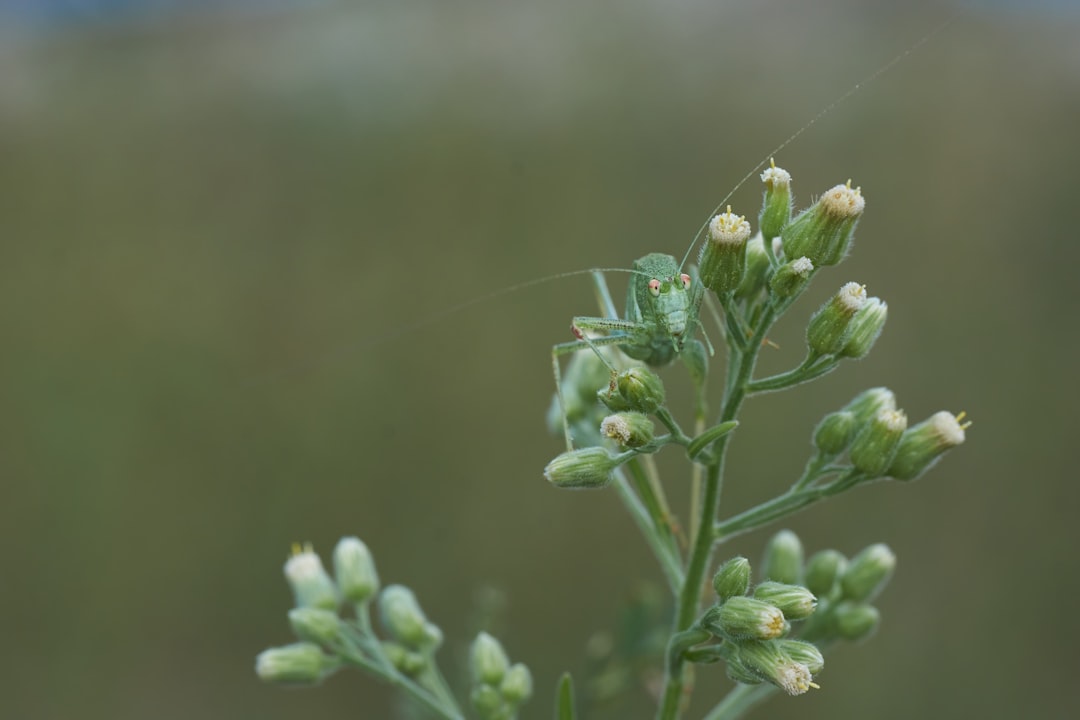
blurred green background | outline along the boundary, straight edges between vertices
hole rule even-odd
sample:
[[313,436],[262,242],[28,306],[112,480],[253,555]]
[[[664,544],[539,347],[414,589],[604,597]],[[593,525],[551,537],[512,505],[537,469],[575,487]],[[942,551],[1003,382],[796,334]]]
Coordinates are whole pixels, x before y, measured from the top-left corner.
[[[1076,433],[1077,164],[1080,159],[1080,16],[1046,6],[1020,11],[881,2],[310,3],[266,13],[240,9],[0,30],[0,468],[0,536],[8,550],[0,591],[6,638],[0,649],[0,715],[12,718],[395,718],[394,694],[357,673],[342,673],[317,690],[281,690],[255,680],[254,654],[290,640],[281,565],[295,539],[327,552],[342,534],[359,534],[373,550],[384,581],[409,583],[448,637],[443,666],[453,666],[477,628],[477,607],[502,603],[494,627],[512,656],[532,666],[539,691],[523,717],[550,718],[553,682],[564,669],[585,680],[589,654],[661,576],[612,492],[555,492],[539,474],[561,443],[542,424],[552,390],[548,347],[567,338],[569,317],[595,311],[587,277],[559,280],[441,314],[444,308],[538,276],[595,266],[624,266],[649,250],[681,254],[710,210],[767,153],[838,97],[955,15],[953,22],[814,124],[776,157],[794,176],[798,203],[850,176],[869,199],[851,259],[819,276],[810,298],[785,321],[763,365],[777,371],[801,359],[801,326],[816,303],[853,278],[890,303],[890,324],[871,357],[813,385],[750,402],[730,460],[724,515],[774,495],[802,468],[813,423],[866,386],[888,384],[914,421],[940,409],[970,412],[969,442],[918,484],[876,484],[791,519],[810,551],[831,546],[848,553],[885,540],[900,557],[876,639],[832,654],[817,693],[773,700],[757,718],[1062,717],[1075,716],[1077,530]],[[625,703],[587,712],[585,717],[652,717],[644,676]],[[700,668],[692,718],[729,687],[720,667]],[[760,188],[753,178],[731,200],[736,210],[756,217]],[[757,532],[724,549],[757,558],[769,532]],[[678,366],[667,372],[669,388],[686,388]]]

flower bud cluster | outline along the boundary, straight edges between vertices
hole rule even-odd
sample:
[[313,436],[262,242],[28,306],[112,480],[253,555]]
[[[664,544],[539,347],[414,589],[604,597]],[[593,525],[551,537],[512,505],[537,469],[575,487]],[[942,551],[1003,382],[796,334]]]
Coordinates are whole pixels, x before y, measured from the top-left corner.
[[[415,675],[429,666],[431,654],[442,642],[441,630],[426,619],[411,590],[400,585],[392,585],[382,589],[372,556],[366,545],[356,537],[343,537],[333,551],[333,578],[326,570],[321,559],[310,546],[295,546],[284,567],[284,573],[294,595],[294,606],[288,613],[289,624],[300,643],[266,650],[256,658],[256,673],[264,681],[282,683],[316,683],[340,667],[350,648],[358,645],[358,632],[369,633],[367,648],[377,647],[386,662],[407,675]],[[391,639],[380,643],[370,633],[368,605],[377,599],[382,622]],[[340,615],[342,605],[351,605],[362,622],[355,624]]]
[[[735,557],[722,564],[712,580],[719,601],[705,612],[697,626],[724,641],[724,657],[730,677],[739,682],[751,684],[769,682],[792,695],[802,694],[814,685],[811,678],[824,667],[821,653],[812,644],[787,637],[791,630],[791,622],[809,619],[815,612],[818,600],[809,589],[799,584],[797,576],[791,583],[769,580],[750,588],[751,567],[747,558]],[[770,545],[767,556],[778,553],[787,556],[767,559],[778,572],[801,574],[801,546],[793,533],[786,533]],[[793,537],[797,547],[796,557],[791,557]]]
[[867,547],[850,560],[838,551],[830,549],[818,552],[809,559],[806,569],[806,584],[821,601],[807,632],[817,640],[826,641],[836,639],[856,641],[869,637],[880,624],[880,612],[870,603],[881,592],[890,579],[896,563],[896,557],[887,546],[879,543]]
[[476,710],[482,720],[492,720],[515,717],[518,709],[532,694],[532,677],[527,667],[522,663],[511,664],[505,651],[497,639],[485,632],[481,632],[471,646],[469,660],[472,683],[471,699]]
[[912,480],[924,473],[948,450],[964,442],[967,424],[963,423],[963,413],[956,415],[942,411],[909,429],[906,414],[897,408],[895,395],[885,387],[876,387],[860,393],[841,410],[828,414],[820,421],[813,434],[813,443],[823,458],[834,460],[846,454],[852,466],[867,479],[890,477],[903,480]]

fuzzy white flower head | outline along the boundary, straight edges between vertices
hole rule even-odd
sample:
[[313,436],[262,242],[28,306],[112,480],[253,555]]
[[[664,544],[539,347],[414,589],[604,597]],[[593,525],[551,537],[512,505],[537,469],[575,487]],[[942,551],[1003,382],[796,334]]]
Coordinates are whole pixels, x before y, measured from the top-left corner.
[[907,427],[907,416],[902,410],[888,409],[882,409],[877,414],[876,419],[886,429],[893,432],[903,432]]
[[865,286],[855,282],[849,282],[843,286],[837,294],[837,298],[844,309],[852,313],[860,309],[865,302],[867,297]]
[[615,414],[606,417],[602,420],[600,428],[602,435],[608,438],[614,439],[624,444],[630,441],[631,433],[631,429],[629,423],[623,415]]
[[930,417],[930,424],[942,443],[950,447],[962,444],[965,440],[965,426],[961,424],[963,413],[958,416],[946,411],[939,411]]
[[773,187],[780,186],[786,186],[790,184],[791,180],[791,176],[789,172],[781,168],[777,167],[773,164],[762,173],[760,177],[765,184]]
[[746,242],[750,236],[751,232],[750,224],[746,220],[744,216],[738,216],[733,214],[729,205],[727,212],[714,216],[708,225],[708,235],[710,240],[716,243],[727,245],[737,245]]
[[790,663],[786,663],[777,669],[774,679],[779,687],[790,695],[798,695],[806,693],[812,687],[817,687],[812,681],[812,676],[806,665],[792,661]]
[[801,277],[806,277],[813,271],[814,267],[812,262],[809,258],[803,256],[791,262],[791,270]]
[[859,216],[865,209],[865,199],[862,195],[860,187],[852,189],[850,179],[846,184],[838,185],[825,192],[821,199],[821,207],[830,215],[841,218]]
[[319,579],[325,574],[325,570],[318,555],[311,548],[305,548],[290,556],[287,560],[284,567],[284,573],[288,581],[292,583],[304,583]]

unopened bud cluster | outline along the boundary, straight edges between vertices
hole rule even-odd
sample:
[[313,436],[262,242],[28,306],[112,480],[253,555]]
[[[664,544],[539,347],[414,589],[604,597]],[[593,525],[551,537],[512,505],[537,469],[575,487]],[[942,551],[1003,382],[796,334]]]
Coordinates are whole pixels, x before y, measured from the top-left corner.
[[469,659],[472,682],[471,700],[481,720],[498,720],[515,717],[518,709],[532,694],[532,677],[527,667],[521,663],[511,664],[505,651],[497,639],[485,632],[481,632],[471,646]]
[[870,637],[880,624],[880,613],[871,603],[886,586],[895,568],[896,558],[888,546],[879,543],[867,547],[850,560],[837,550],[822,550],[810,557],[805,569],[805,583],[819,599],[818,611],[807,629],[807,634],[824,641],[835,639],[857,641]]
[[908,427],[907,414],[898,409],[894,394],[885,387],[877,387],[862,392],[842,409],[825,416],[814,431],[813,442],[822,458],[837,460],[846,454],[852,467],[861,473],[864,479],[888,477],[904,480],[914,480],[930,467],[948,450],[964,442],[966,425],[962,423],[963,416],[941,411],[913,427]]
[[[813,686],[812,677],[824,667],[821,653],[811,644],[788,637],[792,630],[791,623],[805,620],[814,614],[818,602],[813,593],[794,579],[789,583],[769,579],[751,588],[751,569],[749,561],[743,557],[735,557],[722,564],[713,577],[713,586],[719,601],[705,612],[698,624],[700,628],[724,641],[724,654],[729,676],[736,681],[751,684],[770,682],[791,695],[802,694]],[[785,537],[767,552],[766,568],[770,566],[785,574],[801,561],[801,545],[797,551],[797,557],[768,558],[777,552],[790,555],[791,547],[790,539]]]

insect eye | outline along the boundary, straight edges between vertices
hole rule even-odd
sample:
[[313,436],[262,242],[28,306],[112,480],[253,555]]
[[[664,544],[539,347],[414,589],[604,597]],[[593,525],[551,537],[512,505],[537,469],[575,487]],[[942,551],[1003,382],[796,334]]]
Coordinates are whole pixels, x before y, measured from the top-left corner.
[[691,277],[687,274],[680,274],[680,278],[685,289],[689,289],[691,285]]
[[651,293],[654,297],[658,297],[660,293],[661,282],[657,279],[653,279],[649,281],[648,286]]

